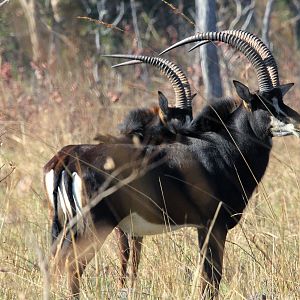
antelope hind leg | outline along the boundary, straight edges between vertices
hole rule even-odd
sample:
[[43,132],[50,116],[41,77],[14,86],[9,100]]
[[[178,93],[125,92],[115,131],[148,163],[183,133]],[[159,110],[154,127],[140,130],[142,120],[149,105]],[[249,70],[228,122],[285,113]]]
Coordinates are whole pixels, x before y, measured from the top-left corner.
[[204,243],[206,235],[203,229],[198,229],[198,235],[199,245],[200,251],[204,251],[205,257],[203,268],[202,277],[202,294],[205,295],[205,299],[214,299],[218,294],[219,286],[222,276],[222,270],[224,249],[227,232],[227,229],[222,228],[215,225],[212,231],[208,240],[207,246],[205,251],[204,247],[205,247]]
[[87,229],[85,234],[77,239],[73,239],[73,241],[69,247],[64,259],[65,269],[67,273],[68,287],[71,293],[68,299],[79,299],[80,291],[80,285],[81,277],[86,267],[89,263],[94,257],[97,252],[101,247],[109,234],[113,231],[115,225],[108,221],[97,222],[97,226],[93,229]]

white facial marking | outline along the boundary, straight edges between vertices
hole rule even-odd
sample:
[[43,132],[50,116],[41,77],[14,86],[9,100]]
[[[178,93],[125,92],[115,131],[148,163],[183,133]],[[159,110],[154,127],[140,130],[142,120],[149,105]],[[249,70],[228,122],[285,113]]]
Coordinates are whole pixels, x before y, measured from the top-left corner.
[[153,235],[158,234],[165,232],[172,231],[185,227],[198,227],[195,225],[189,224],[179,225],[175,225],[161,224],[157,224],[151,223],[136,213],[131,213],[131,214],[124,218],[118,225],[122,230],[128,234],[135,236]]
[[294,135],[298,137],[300,136],[300,131],[297,129],[296,129],[294,125],[290,123],[288,124],[286,124],[282,122],[276,118],[272,116],[271,117],[271,131],[273,136],[279,136]]
[[47,191],[48,198],[52,207],[54,208],[54,198],[53,194],[54,188],[54,170],[52,169],[47,173],[45,174],[44,178],[46,189],[46,193]]

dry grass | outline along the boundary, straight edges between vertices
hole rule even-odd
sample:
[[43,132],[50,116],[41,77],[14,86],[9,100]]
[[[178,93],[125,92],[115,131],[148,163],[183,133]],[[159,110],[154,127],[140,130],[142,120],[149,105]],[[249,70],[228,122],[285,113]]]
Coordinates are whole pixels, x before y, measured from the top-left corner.
[[[141,105],[141,98],[148,106],[155,98],[156,91],[163,82],[153,77],[153,87],[138,86],[134,91],[129,78],[121,82],[120,76],[105,69],[106,76],[101,85],[101,90],[91,86],[88,74],[80,73],[64,76],[58,74],[51,88],[35,87],[17,80],[8,84],[0,83],[1,107],[4,112],[1,122],[1,136],[3,143],[1,150],[1,178],[15,167],[14,171],[0,186],[0,276],[1,280],[0,299],[40,299],[45,291],[49,290],[51,299],[62,299],[67,295],[65,277],[58,278],[57,282],[52,281],[51,288],[47,282],[47,266],[41,264],[41,258],[49,256],[49,240],[50,224],[41,177],[42,165],[64,144],[90,142],[96,133],[116,133],[116,125],[130,108]],[[230,232],[227,240],[224,264],[224,274],[221,286],[221,299],[254,299],[259,295],[266,295],[268,299],[300,299],[300,255],[300,192],[299,183],[300,173],[299,140],[292,137],[273,141],[275,145],[268,171],[250,203],[240,224]],[[130,299],[188,299],[192,289],[193,279],[197,266],[198,253],[195,230],[186,229],[173,233],[145,238],[140,269],[136,286],[129,294]],[[119,264],[115,236],[113,233],[83,276],[82,299],[116,299],[122,297],[118,287]],[[109,102],[113,97],[111,90],[119,94],[122,89],[121,100],[115,103]]]

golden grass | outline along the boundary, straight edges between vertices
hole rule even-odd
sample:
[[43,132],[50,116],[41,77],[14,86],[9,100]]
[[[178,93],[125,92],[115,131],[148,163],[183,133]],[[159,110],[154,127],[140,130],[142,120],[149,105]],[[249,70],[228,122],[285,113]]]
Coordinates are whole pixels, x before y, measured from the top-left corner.
[[[11,117],[3,117],[1,121],[2,130],[1,165],[5,164],[0,173],[2,177],[12,169],[9,163],[17,168],[0,186],[0,279],[1,283],[0,299],[41,299],[45,290],[49,290],[51,299],[63,299],[67,294],[65,277],[52,280],[51,287],[47,284],[45,270],[41,271],[40,257],[49,257],[49,242],[50,223],[42,183],[42,165],[64,144],[90,142],[96,133],[116,133],[116,125],[130,108],[140,105],[140,97],[148,105],[154,98],[156,86],[146,88],[154,92],[146,93],[138,90],[132,91],[132,85],[121,83],[126,89],[122,93],[120,102],[110,103],[109,89],[118,92],[114,85],[118,80],[115,73],[110,73],[105,81],[101,96],[97,98],[97,90],[90,87],[88,80],[72,77],[55,84],[54,90],[38,88],[34,89],[25,88],[20,82],[15,83],[22,90],[21,94],[15,95],[16,86],[0,84],[0,89],[3,96],[1,105]],[[224,260],[224,272],[220,293],[222,299],[254,299],[260,295],[266,295],[268,299],[300,299],[300,204],[299,200],[300,192],[299,183],[300,173],[299,140],[291,137],[274,140],[274,148],[268,169],[262,183],[252,198],[240,224],[228,234]],[[191,292],[198,259],[197,240],[195,230],[185,229],[173,233],[145,238],[140,268],[136,285],[134,290],[129,290],[129,299],[189,299]],[[124,296],[118,288],[119,263],[114,232],[106,242],[101,251],[87,269],[82,280],[82,299],[116,299]]]

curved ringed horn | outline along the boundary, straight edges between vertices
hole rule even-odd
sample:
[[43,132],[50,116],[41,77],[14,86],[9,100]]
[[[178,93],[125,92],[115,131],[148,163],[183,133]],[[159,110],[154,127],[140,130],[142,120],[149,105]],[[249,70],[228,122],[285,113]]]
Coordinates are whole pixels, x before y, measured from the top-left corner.
[[[272,53],[262,40],[255,35],[251,33],[247,32],[243,30],[227,30],[223,32],[226,32],[233,35],[238,37],[242,40],[248,43],[251,47],[255,49],[261,57],[264,62],[266,66],[271,80],[274,88],[280,85],[278,70],[277,64],[272,54]],[[210,42],[212,41],[207,40],[209,41],[202,41],[193,46],[189,51],[189,52],[197,48]]]
[[127,65],[142,63],[147,63],[156,67],[160,70],[162,74],[166,75],[170,81],[175,92],[175,106],[178,108],[192,110],[192,102],[191,89],[188,80],[186,76],[180,67],[171,62],[166,59],[155,57],[134,55],[113,54],[115,55],[102,55],[105,57],[112,57],[119,58],[132,59],[132,61],[127,62],[112,66],[117,67]]
[[220,41],[228,44],[232,46],[243,53],[251,63],[255,69],[258,78],[259,90],[262,91],[269,91],[274,87],[270,79],[268,70],[262,59],[255,49],[251,47],[248,43],[242,40],[238,37],[234,35],[224,31],[222,32],[211,32],[199,33],[195,35],[182,40],[176,43],[165,50],[158,55],[160,55],[180,46],[190,43],[208,40],[213,41]]
[[256,50],[261,57],[265,64],[268,70],[271,81],[272,81],[273,87],[276,87],[280,85],[278,70],[277,64],[269,48],[265,45],[263,41],[255,35],[246,31],[242,30],[227,30],[229,31],[225,31],[238,37],[249,44],[250,46]]

